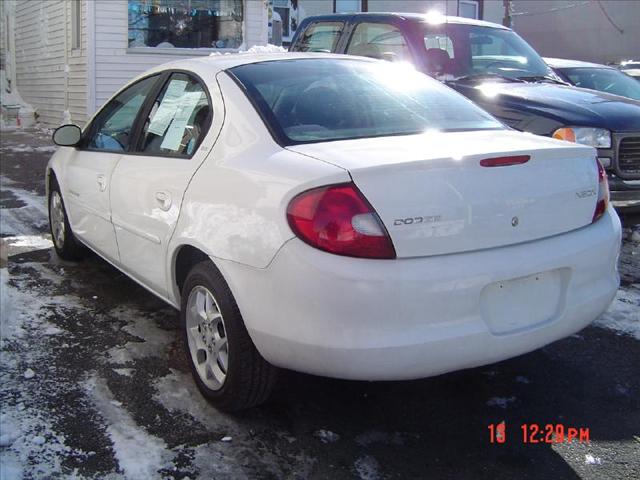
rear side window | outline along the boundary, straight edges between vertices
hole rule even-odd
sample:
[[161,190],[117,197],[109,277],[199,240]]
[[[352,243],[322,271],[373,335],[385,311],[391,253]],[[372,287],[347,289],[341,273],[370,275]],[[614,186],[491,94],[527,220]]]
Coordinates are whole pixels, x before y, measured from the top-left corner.
[[454,131],[504,128],[498,121],[464,97],[433,79],[408,67],[381,62],[341,58],[337,59],[300,59],[263,62],[234,67],[230,71],[246,89],[247,94],[278,141],[284,145],[345,139],[422,133],[427,130]]
[[322,52],[329,53],[334,52],[344,26],[344,22],[324,22],[320,23],[313,23],[304,31],[299,40],[291,51],[308,52]]
[[359,23],[355,29],[346,52],[347,54],[363,56],[392,61],[411,61],[409,50],[404,37],[400,30],[392,25],[380,23]]
[[155,102],[144,124],[140,141],[139,151],[151,155],[169,155],[192,156],[207,132],[211,117],[212,110],[203,86],[197,79],[183,73],[174,73],[169,78]]

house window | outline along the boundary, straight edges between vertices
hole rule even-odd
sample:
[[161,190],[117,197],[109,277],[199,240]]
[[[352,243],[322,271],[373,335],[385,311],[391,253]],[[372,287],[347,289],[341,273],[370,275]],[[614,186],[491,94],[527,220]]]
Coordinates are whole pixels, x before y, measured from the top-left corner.
[[129,48],[149,47],[164,48],[237,48],[242,44],[243,0],[128,0],[129,38]]
[[362,12],[366,12],[368,9],[368,0],[334,0],[334,12],[337,13]]
[[474,19],[481,19],[480,10],[480,0],[459,0],[459,16]]
[[72,0],[71,7],[71,45],[72,49],[81,49],[81,0]]
[[288,37],[291,35],[290,28],[290,9],[291,11],[289,0],[273,0],[273,10],[279,15],[282,27],[282,37]]

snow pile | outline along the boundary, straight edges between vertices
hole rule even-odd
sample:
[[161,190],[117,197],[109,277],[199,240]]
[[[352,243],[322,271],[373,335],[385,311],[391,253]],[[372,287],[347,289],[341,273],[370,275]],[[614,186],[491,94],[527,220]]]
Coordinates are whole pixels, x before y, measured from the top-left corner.
[[35,125],[35,111],[33,107],[24,100],[15,88],[10,88],[6,78],[6,74],[4,70],[0,70],[0,103],[1,107],[0,128],[21,127],[29,127]]
[[607,311],[599,318],[594,323],[594,325],[616,331],[620,333],[632,336],[640,341],[640,285],[634,284],[629,289],[620,288],[617,292],[615,299]]
[[[265,45],[255,45],[247,49],[239,49],[237,53],[240,54],[257,54],[280,53],[286,53],[288,49],[286,49],[281,46],[270,44]],[[211,56],[218,56],[223,55],[223,52],[213,52],[208,55]],[[231,55],[231,52],[225,52],[224,51],[224,55]]]
[[265,45],[267,46],[255,45],[246,50],[238,52],[241,53],[253,54],[276,53],[286,53],[288,49],[286,49],[281,46],[270,44]]

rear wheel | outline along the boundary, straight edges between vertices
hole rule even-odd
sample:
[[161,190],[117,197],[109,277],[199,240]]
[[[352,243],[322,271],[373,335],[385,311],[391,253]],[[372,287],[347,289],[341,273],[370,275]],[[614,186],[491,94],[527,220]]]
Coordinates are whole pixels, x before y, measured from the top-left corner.
[[181,320],[187,356],[193,376],[200,391],[213,405],[222,410],[233,411],[245,409],[263,403],[269,396],[275,383],[276,369],[262,358],[249,336],[234,297],[219,271],[213,265],[209,260],[196,265],[188,274],[182,289],[181,310]]
[[57,181],[53,178],[49,194],[48,205],[50,229],[55,250],[58,256],[64,260],[77,260],[82,258],[86,252],[84,248],[76,239],[69,224],[63,199]]

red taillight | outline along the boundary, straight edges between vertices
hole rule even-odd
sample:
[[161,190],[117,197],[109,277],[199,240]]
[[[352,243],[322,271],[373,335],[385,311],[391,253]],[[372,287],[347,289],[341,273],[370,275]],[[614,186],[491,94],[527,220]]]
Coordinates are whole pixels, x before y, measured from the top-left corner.
[[598,170],[598,193],[596,206],[593,217],[592,222],[594,222],[604,215],[608,205],[609,197],[609,192],[607,176],[605,171],[603,167],[598,159],[596,159],[597,166]]
[[347,183],[312,189],[302,193],[292,199],[287,209],[287,219],[294,233],[303,241],[314,247],[334,254],[364,258],[391,259],[395,258],[395,251],[389,235],[372,207],[353,183]]
[[480,165],[484,167],[494,167],[509,166],[514,165],[523,164],[529,161],[530,157],[529,155],[521,155],[517,156],[512,156],[500,157],[484,159],[480,161]]

